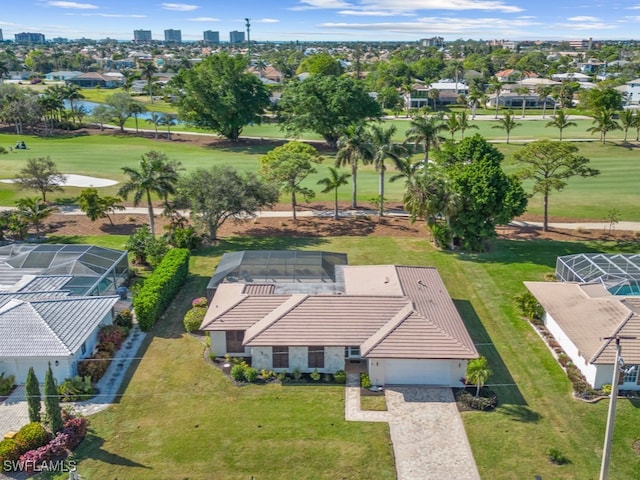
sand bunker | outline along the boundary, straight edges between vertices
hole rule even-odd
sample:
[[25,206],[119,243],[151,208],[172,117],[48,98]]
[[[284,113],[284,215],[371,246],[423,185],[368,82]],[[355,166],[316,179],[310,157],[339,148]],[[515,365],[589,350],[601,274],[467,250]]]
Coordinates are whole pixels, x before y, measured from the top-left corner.
[[[84,187],[106,187],[115,185],[119,182],[113,180],[93,177],[81,175],[73,174],[64,174],[67,180],[62,184],[63,186]],[[2,179],[0,182],[5,183],[13,183],[13,180],[9,179]]]

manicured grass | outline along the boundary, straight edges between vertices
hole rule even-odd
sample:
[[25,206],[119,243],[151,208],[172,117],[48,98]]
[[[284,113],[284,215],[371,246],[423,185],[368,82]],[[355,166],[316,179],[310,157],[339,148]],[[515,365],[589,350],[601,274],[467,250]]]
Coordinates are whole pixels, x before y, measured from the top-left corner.
[[[216,164],[231,164],[242,171],[257,171],[258,158],[272,148],[274,144],[242,145],[235,147],[198,146],[188,142],[157,140],[126,135],[89,135],[74,137],[46,137],[22,136],[30,150],[16,150],[0,157],[0,178],[13,178],[28,158],[50,156],[63,173],[74,173],[113,179],[121,182],[126,179],[121,170],[123,166],[136,166],[142,154],[152,150],[163,151],[170,159],[179,160],[187,171]],[[604,222],[612,208],[619,210],[621,220],[640,221],[640,211],[637,207],[640,197],[636,180],[640,174],[637,145],[608,142],[604,145],[598,142],[577,142],[580,153],[593,161],[591,165],[601,171],[601,175],[589,178],[571,178],[564,190],[550,196],[550,216],[581,218]],[[358,178],[358,198],[361,205],[371,207],[378,190],[378,174],[371,165],[359,168]],[[327,152],[323,163],[317,167],[318,173],[309,176],[303,185],[317,191],[316,201],[332,202],[332,193],[321,194],[316,183],[327,174],[327,167],[334,164],[334,154]],[[36,196],[36,192],[20,191],[13,185],[0,183],[0,205],[11,206],[19,197]],[[386,176],[385,197],[396,205],[402,198],[404,187],[403,180],[393,183],[388,180],[394,175],[391,162],[387,161],[389,169]],[[505,153],[504,169],[509,173],[516,173],[519,167],[513,162],[513,153],[522,148],[522,144],[497,144],[497,148]],[[65,192],[48,195],[52,199],[77,196],[82,189],[78,187],[66,187]],[[542,214],[542,198],[538,195],[530,200],[528,213]],[[13,146],[18,137],[3,133],[0,137],[0,145]],[[339,199],[344,202],[351,199],[351,185],[339,189]],[[117,192],[118,186],[101,188],[101,193],[113,195]],[[525,182],[526,190],[531,192],[532,182]]]
[[[192,298],[201,294],[222,252],[253,248],[285,248],[339,251],[348,253],[350,264],[392,263],[437,266],[481,353],[488,357],[494,373],[487,383],[498,393],[500,402],[495,412],[464,412],[463,420],[482,478],[521,479],[538,475],[546,479],[594,479],[598,476],[608,401],[588,404],[572,399],[570,383],[538,335],[514,310],[512,296],[525,290],[521,281],[539,280],[553,270],[556,256],[570,253],[596,251],[619,252],[636,250],[638,245],[591,242],[525,241],[497,241],[489,253],[474,255],[438,252],[426,240],[400,237],[343,237],[335,238],[233,238],[193,256],[191,274],[178,299],[152,333],[144,357],[131,378],[120,403],[91,418],[91,435],[78,450],[81,474],[88,478],[183,478],[187,471],[189,478],[337,478],[394,478],[392,453],[385,425],[343,422],[343,387],[307,386],[303,387],[259,386],[234,387],[203,359],[204,346],[196,339],[181,333],[181,317]],[[610,476],[612,480],[639,478],[640,464],[630,445],[637,437],[638,403],[622,399],[618,404]],[[549,447],[558,448],[572,463],[561,467],[547,463],[545,453]]]
[[361,395],[360,400],[361,410],[378,411],[387,411],[386,399],[384,395],[369,396],[365,395]]

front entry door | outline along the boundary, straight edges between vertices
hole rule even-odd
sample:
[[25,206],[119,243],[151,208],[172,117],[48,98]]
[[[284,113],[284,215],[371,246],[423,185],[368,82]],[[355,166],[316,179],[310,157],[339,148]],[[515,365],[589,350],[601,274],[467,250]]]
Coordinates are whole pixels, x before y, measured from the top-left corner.
[[345,347],[345,358],[348,359],[358,360],[361,359],[360,348],[361,347],[355,347],[351,346],[353,347]]

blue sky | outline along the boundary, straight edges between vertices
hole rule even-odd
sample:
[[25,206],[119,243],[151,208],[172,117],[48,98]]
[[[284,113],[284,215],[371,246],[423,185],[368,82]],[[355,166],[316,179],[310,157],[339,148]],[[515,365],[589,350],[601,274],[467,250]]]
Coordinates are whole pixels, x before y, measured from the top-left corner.
[[154,39],[163,40],[165,28],[181,29],[183,40],[201,40],[203,30],[219,30],[221,40],[228,40],[230,30],[244,30],[244,17],[251,18],[251,38],[259,41],[332,40],[414,40],[438,35],[448,39],[580,39],[592,37],[596,39],[621,39],[638,38],[640,19],[640,0],[627,0],[604,2],[589,0],[268,0],[190,0],[185,3],[164,2],[155,0],[87,0],[69,1],[47,0],[1,0],[0,23],[5,39],[13,39],[13,34],[25,31],[44,33],[48,39],[58,37],[132,40],[134,29],[150,29]]

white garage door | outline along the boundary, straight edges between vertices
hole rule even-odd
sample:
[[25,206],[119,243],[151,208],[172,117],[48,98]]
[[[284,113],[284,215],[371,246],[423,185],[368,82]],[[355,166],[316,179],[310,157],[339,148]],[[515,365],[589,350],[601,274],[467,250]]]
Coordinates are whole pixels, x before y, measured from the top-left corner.
[[400,359],[391,360],[387,359],[385,362],[385,384],[410,385],[414,384],[419,385],[449,385],[451,374],[451,363],[447,360],[422,360]]

